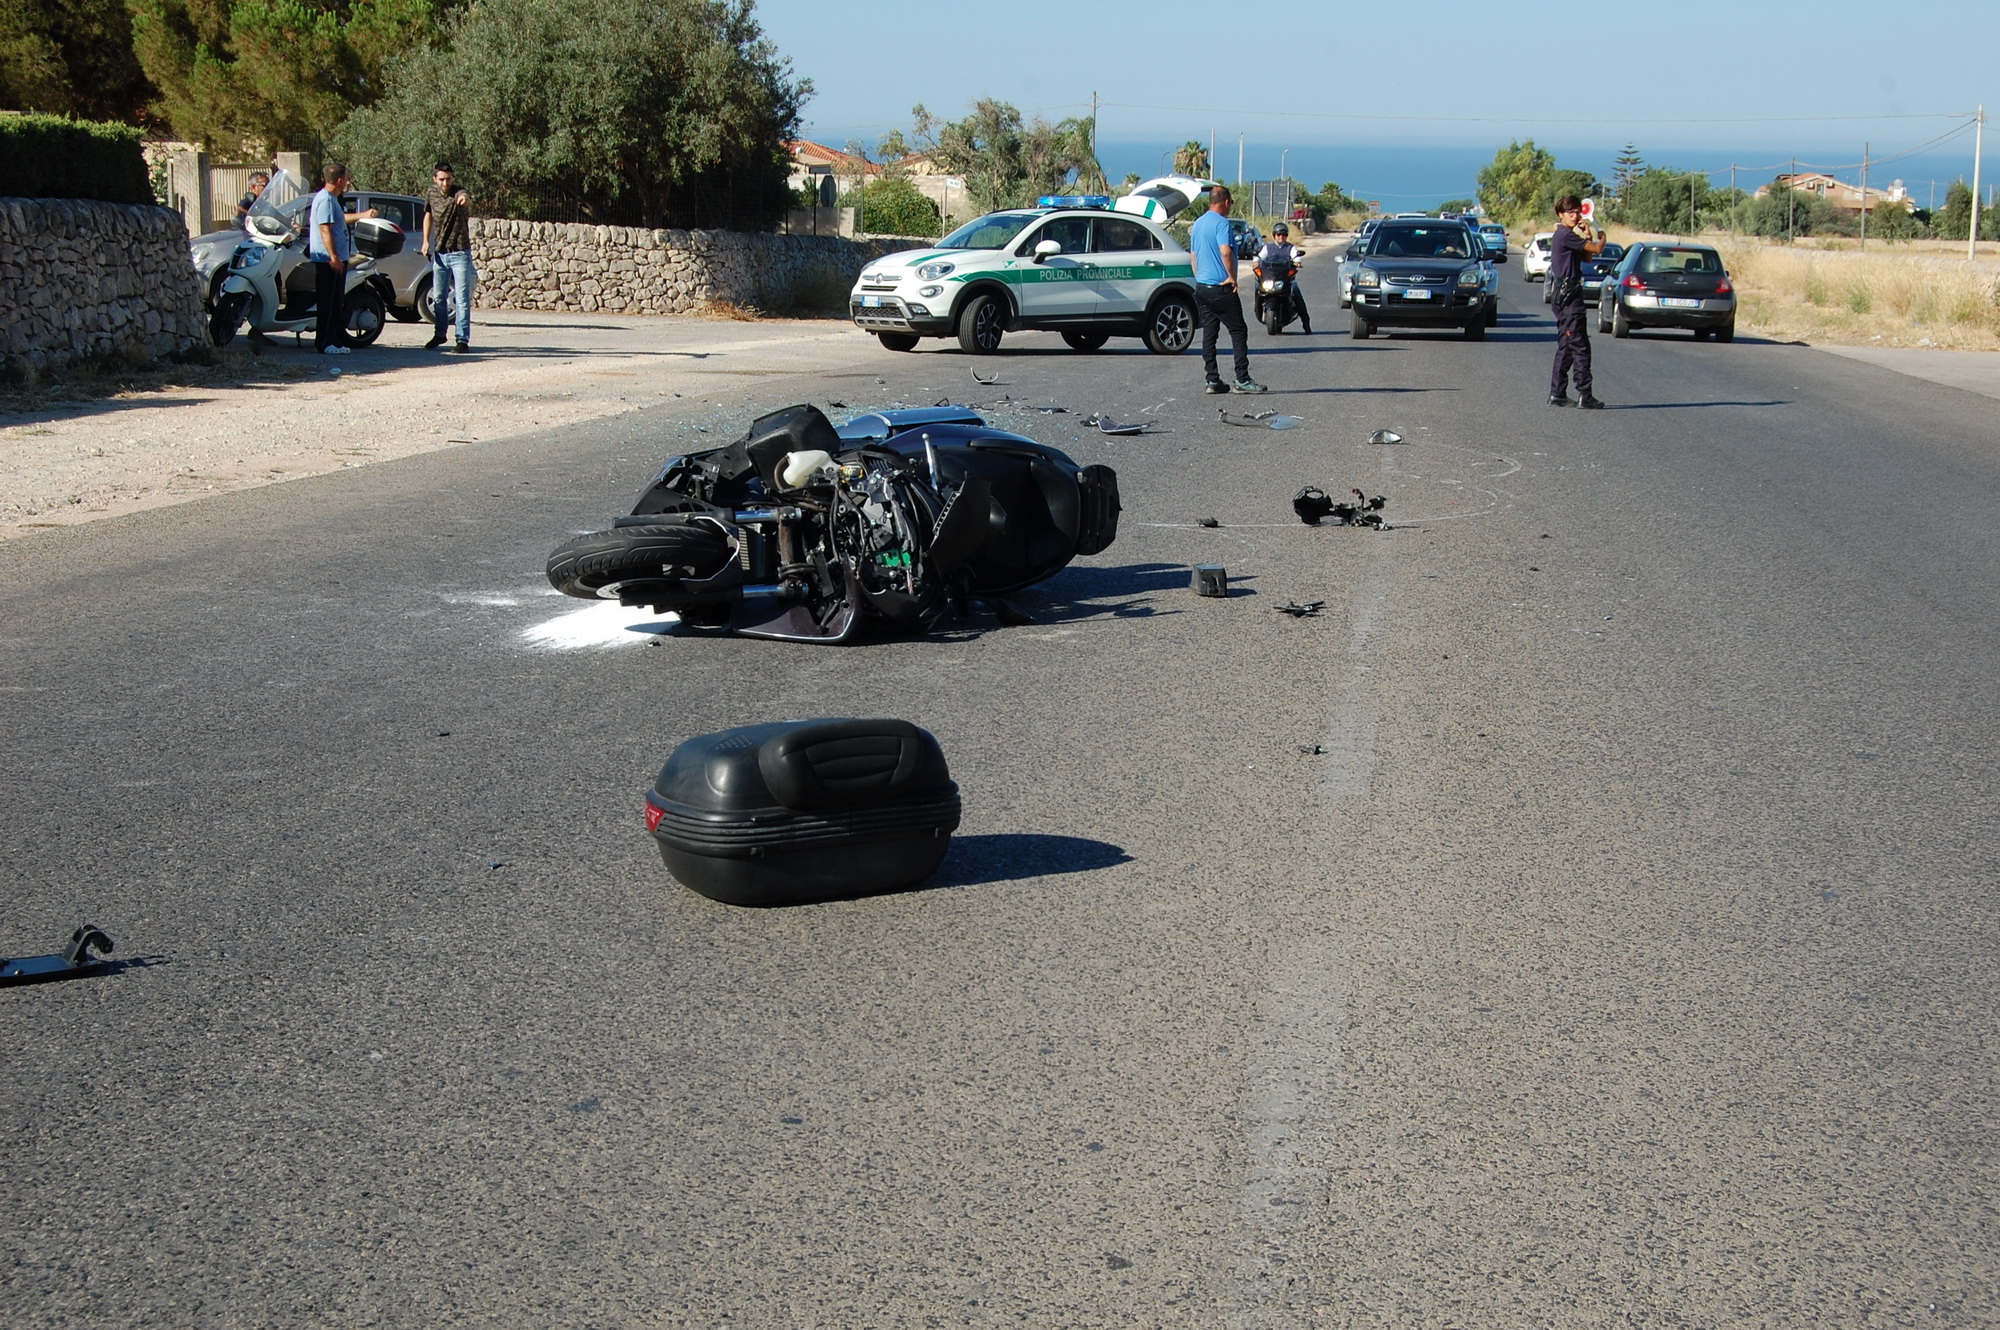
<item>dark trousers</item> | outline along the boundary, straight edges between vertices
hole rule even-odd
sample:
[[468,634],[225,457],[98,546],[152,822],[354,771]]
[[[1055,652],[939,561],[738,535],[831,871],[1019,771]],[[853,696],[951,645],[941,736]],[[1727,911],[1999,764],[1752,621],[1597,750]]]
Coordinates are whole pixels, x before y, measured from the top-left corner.
[[1573,377],[1579,397],[1593,396],[1590,342],[1587,323],[1589,307],[1580,300],[1556,307],[1554,311],[1557,327],[1557,343],[1550,389],[1550,397],[1564,396],[1567,382]]
[[335,269],[332,263],[314,261],[316,312],[315,351],[323,351],[326,347],[342,344],[344,323],[343,317],[345,274]]
[[1202,330],[1202,352],[1206,379],[1211,382],[1219,381],[1217,351],[1220,329],[1226,325],[1230,333],[1236,381],[1249,380],[1248,336],[1239,293],[1230,287],[1202,285],[1195,288]]

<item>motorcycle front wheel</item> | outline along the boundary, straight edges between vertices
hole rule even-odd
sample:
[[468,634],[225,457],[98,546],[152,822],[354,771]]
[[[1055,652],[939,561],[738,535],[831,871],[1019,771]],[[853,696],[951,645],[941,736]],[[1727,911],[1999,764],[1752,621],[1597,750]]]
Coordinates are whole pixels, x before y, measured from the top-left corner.
[[546,572],[551,586],[566,595],[589,599],[617,599],[623,584],[669,580],[706,579],[720,572],[731,556],[728,542],[721,532],[708,525],[662,523],[622,527],[577,537],[555,548],[548,560]]
[[214,345],[219,347],[228,345],[234,338],[242,322],[249,299],[247,294],[237,292],[223,295],[215,304],[210,320],[210,332]]
[[362,348],[372,345],[380,336],[386,320],[386,309],[379,295],[369,287],[358,287],[347,294],[344,309],[344,340],[349,347]]

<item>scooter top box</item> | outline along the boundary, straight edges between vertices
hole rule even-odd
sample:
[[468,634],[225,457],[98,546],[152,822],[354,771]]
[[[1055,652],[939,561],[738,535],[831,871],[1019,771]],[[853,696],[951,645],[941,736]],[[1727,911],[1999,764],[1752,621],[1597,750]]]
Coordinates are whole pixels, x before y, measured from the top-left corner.
[[936,870],[960,821],[960,798],[941,749],[932,734],[906,721],[891,719],[820,719],[745,726],[686,740],[673,752],[646,798],[646,822],[673,877],[712,899],[740,905],[784,905],[892,891],[912,885]]

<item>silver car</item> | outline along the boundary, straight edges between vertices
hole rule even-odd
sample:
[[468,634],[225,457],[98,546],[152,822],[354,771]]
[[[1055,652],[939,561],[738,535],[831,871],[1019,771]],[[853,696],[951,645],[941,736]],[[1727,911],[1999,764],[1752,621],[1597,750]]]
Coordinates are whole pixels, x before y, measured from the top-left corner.
[[[432,264],[418,249],[427,205],[423,199],[405,195],[358,191],[342,196],[343,207],[351,213],[375,208],[382,218],[399,225],[410,239],[401,253],[379,261],[378,269],[394,288],[395,298],[388,309],[392,316],[403,322],[429,321],[433,317],[430,299]],[[244,238],[240,230],[232,228],[203,234],[190,242],[193,260],[201,281],[205,308],[212,310],[220,287],[228,272],[229,260]],[[311,194],[302,194],[277,206],[288,222],[297,224],[310,205]]]

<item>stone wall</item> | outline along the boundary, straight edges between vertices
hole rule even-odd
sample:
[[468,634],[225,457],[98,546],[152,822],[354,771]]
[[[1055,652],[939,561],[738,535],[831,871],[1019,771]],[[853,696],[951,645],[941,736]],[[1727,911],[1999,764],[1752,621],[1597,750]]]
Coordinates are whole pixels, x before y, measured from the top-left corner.
[[884,254],[920,246],[925,241],[898,239],[853,240],[826,236],[777,235],[697,230],[662,230],[473,218],[471,225],[474,260],[479,275],[475,304],[489,308],[669,315],[699,313],[718,303],[782,314],[841,308],[863,265]]
[[0,198],[0,371],[10,376],[31,375],[95,356],[113,356],[139,363],[211,345],[184,221],[166,208],[80,200]]

